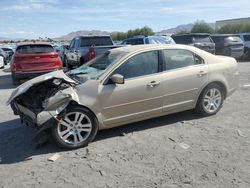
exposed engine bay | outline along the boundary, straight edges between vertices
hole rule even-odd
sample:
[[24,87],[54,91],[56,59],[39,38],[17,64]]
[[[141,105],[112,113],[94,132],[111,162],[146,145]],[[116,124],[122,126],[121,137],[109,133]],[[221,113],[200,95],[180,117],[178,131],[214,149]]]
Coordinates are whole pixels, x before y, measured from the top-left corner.
[[45,110],[46,106],[46,102],[48,99],[49,98],[55,95],[59,90],[63,90],[72,86],[64,81],[57,79],[52,79],[45,82],[40,83],[32,87],[26,92],[22,94],[15,99],[15,102],[29,109],[35,113],[36,114],[40,113],[41,111]]
[[10,104],[13,110],[15,115],[20,115],[21,121],[28,125],[39,127],[47,122],[52,119],[56,119],[59,114],[67,107],[70,101],[78,102],[78,97],[74,89],[77,84],[78,83],[68,77],[62,72],[58,71],[56,76],[50,76],[50,74],[44,75],[36,78],[27,82],[20,86],[13,92],[11,97],[7,102],[7,104]]

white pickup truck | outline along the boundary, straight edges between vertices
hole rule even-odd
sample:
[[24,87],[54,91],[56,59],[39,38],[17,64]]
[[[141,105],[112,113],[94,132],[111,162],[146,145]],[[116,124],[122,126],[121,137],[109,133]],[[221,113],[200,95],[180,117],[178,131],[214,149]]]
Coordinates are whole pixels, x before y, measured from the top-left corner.
[[110,49],[119,47],[121,47],[114,44],[112,39],[109,35],[105,35],[97,36],[92,35],[88,36],[79,36],[74,38],[71,42],[69,46],[69,48],[66,52],[65,64],[67,68],[71,69],[74,66],[79,66],[84,64],[90,60],[96,57],[96,56],[104,53]]

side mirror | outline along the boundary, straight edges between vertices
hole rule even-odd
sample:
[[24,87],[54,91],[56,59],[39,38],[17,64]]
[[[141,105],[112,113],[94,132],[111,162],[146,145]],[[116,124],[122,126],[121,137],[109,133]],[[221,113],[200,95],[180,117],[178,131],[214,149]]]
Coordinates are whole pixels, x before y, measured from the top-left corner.
[[119,74],[115,74],[111,76],[110,79],[114,84],[124,84],[124,76],[123,76]]

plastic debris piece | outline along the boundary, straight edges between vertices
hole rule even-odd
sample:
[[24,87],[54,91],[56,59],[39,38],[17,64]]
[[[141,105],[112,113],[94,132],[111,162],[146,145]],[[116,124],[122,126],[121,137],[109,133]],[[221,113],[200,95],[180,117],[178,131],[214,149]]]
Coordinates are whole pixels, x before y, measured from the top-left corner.
[[187,144],[183,142],[178,144],[180,145],[179,146],[186,150],[190,148],[191,147]]
[[250,87],[250,84],[246,84],[244,85],[242,86],[244,87]]
[[101,176],[105,176],[106,174],[104,171],[100,170],[99,171],[99,172]]
[[241,130],[237,129],[237,132],[239,136],[246,138],[247,136],[243,134]]
[[61,156],[57,153],[55,154],[49,158],[48,157],[48,161],[56,162],[55,161]]
[[173,142],[177,142],[175,140],[169,137],[169,141],[170,140]]

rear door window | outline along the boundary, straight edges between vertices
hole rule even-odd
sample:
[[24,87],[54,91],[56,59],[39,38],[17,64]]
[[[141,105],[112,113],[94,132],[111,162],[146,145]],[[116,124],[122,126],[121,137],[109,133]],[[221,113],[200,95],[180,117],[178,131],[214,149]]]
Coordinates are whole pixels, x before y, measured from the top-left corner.
[[244,40],[246,41],[250,41],[250,35],[243,35]]
[[235,36],[230,36],[225,38],[225,42],[242,42],[242,41],[239,37]]
[[16,49],[16,53],[19,54],[31,54],[46,53],[53,52],[54,50],[54,48],[50,45],[41,45],[37,44],[39,45],[26,45],[20,46]]
[[127,40],[127,44],[135,45],[144,44],[143,38],[136,38],[138,39],[134,38],[136,39],[131,39]]
[[211,43],[212,42],[210,38],[211,37],[194,37],[193,40],[194,43]]
[[168,70],[172,70],[180,68],[201,64],[204,62],[200,57],[194,54],[194,53],[187,50],[177,49],[172,49],[170,50],[163,50],[164,59],[165,65],[165,69]]

